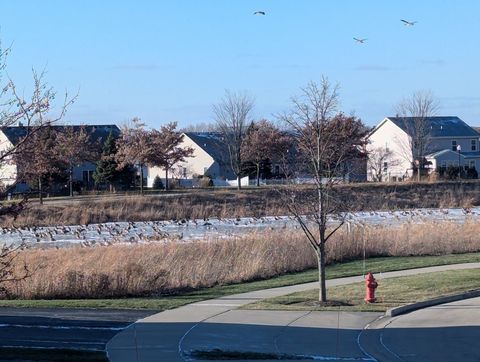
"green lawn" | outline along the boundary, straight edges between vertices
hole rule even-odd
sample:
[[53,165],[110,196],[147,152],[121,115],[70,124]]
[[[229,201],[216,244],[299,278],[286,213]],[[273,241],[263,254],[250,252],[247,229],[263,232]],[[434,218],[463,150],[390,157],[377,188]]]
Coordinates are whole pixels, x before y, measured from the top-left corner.
[[317,302],[318,298],[318,289],[295,293],[275,298],[271,298],[247,305],[244,309],[292,310],[333,310],[356,311],[385,311],[390,308],[401,305],[412,303],[446,295],[468,291],[480,288],[480,269],[468,269],[424,274],[413,276],[391,278],[379,280],[379,285],[376,292],[377,302],[370,304],[365,303],[363,299],[365,295],[365,283],[358,283],[328,288],[327,293],[327,298],[338,306],[319,306]]
[[[178,295],[144,298],[102,299],[62,300],[0,300],[0,307],[13,307],[52,308],[56,307],[75,308],[104,308],[165,310],[174,308],[194,302],[234,294],[276,287],[312,282],[318,280],[317,269],[302,272],[284,275],[269,279],[230,285],[219,286],[188,292]],[[375,273],[422,267],[461,263],[480,262],[480,253],[470,253],[441,256],[372,258],[365,261],[366,270]],[[327,266],[327,278],[331,279],[363,274],[363,261],[351,261]]]

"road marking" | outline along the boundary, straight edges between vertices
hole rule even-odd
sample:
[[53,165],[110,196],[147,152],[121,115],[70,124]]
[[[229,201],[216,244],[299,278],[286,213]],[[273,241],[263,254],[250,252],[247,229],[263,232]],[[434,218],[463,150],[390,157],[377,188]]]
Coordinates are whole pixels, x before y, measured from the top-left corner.
[[[394,352],[384,343],[383,338],[384,333],[382,332],[380,333],[380,337],[379,339],[381,344],[385,350],[386,350],[394,356],[401,361],[403,361],[403,359],[398,355]],[[386,327],[382,328],[385,329],[385,328]]]
[[18,328],[41,329],[51,329],[68,330],[72,329],[72,330],[76,329],[81,330],[102,330],[121,331],[127,327],[98,327],[76,326],[63,326],[41,325],[37,325],[15,324],[0,324],[0,328]]
[[192,304],[192,306],[206,306],[223,307],[238,307],[242,305],[237,304],[232,304],[214,303],[199,303],[197,304]]
[[[51,340],[47,340],[23,339],[15,339],[10,341],[10,342],[14,342],[16,341],[20,342],[35,343],[46,343],[63,344],[92,345],[104,346],[105,343],[99,342],[92,342],[72,341]],[[9,346],[0,345],[3,347],[7,347]],[[53,348],[55,347],[50,347]]]

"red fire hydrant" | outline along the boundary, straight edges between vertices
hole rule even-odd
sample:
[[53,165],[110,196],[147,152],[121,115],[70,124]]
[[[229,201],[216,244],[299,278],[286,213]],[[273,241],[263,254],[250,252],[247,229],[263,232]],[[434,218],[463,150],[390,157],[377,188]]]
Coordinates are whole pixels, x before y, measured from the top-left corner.
[[378,286],[378,284],[375,279],[372,273],[370,271],[367,275],[365,282],[366,284],[366,289],[365,302],[370,303],[372,303],[376,301],[375,294],[375,290]]

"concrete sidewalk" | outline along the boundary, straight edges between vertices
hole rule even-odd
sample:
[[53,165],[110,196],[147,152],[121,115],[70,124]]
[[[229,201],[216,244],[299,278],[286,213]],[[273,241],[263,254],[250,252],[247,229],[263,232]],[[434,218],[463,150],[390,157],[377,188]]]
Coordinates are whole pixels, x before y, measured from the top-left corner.
[[[298,354],[297,351],[308,351],[311,355],[343,359],[348,358],[372,360],[359,346],[356,339],[362,329],[380,315],[375,313],[313,312],[235,311],[239,307],[262,299],[275,297],[295,292],[317,288],[318,282],[263,290],[228,296],[187,305],[176,309],[164,311],[141,320],[115,336],[107,345],[107,352],[111,362],[133,361],[183,361],[190,360],[189,351],[196,349],[226,348],[239,350]],[[376,274],[377,279],[453,270],[480,268],[480,263],[467,263],[423,268]],[[327,286],[343,285],[363,281],[363,276],[327,280]]]
[[480,298],[473,298],[435,306],[419,310],[393,318],[385,317],[374,322],[359,335],[359,343],[372,359],[384,362],[413,361],[426,361],[447,362],[451,361],[474,362],[480,361],[480,350],[477,345],[480,338]]

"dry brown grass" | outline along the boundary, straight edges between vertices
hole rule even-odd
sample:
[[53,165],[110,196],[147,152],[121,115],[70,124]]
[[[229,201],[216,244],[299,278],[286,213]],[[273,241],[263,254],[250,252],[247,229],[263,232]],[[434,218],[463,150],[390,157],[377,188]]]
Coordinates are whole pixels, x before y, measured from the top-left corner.
[[260,238],[252,235],[239,240],[228,240],[207,242],[181,243],[176,242],[157,244],[153,243],[144,245],[120,245],[107,247],[75,248],[52,250],[36,250],[24,251],[21,259],[25,259],[28,265],[38,268],[33,277],[12,287],[11,294],[16,297],[27,298],[89,298],[137,296],[175,292],[179,290],[197,288],[256,279],[266,278],[292,271],[298,271],[314,266],[314,261],[305,242],[300,244],[294,236],[280,239],[273,235]]
[[[142,221],[180,219],[197,219],[219,217],[223,218],[230,217],[281,215],[287,215],[288,211],[275,189],[246,189],[238,192],[234,190],[221,190],[215,191],[197,190],[174,196],[170,195],[130,196],[98,197],[75,202],[64,200],[48,203],[42,206],[32,202],[14,223],[16,227],[25,227],[51,225],[69,225],[121,221]],[[348,210],[386,210],[422,207],[469,207],[480,204],[480,181],[465,181],[463,182],[418,183],[374,184],[351,184],[340,186],[336,189],[337,196],[344,201]],[[0,220],[0,226],[12,226],[12,220]],[[301,192],[308,192],[308,187],[301,187]]]
[[[36,269],[34,276],[15,285],[8,286],[12,298],[32,299],[45,298],[102,298],[166,294],[190,289],[266,278],[289,272],[300,271],[316,266],[316,261],[301,232],[270,231],[264,234],[251,234],[237,240],[220,240],[208,242],[120,245],[103,247],[36,250],[23,250],[18,262],[25,260],[30,267]],[[386,227],[354,228],[348,233],[345,227],[337,233],[327,245],[328,263],[362,258],[364,241],[367,257],[376,256],[439,255],[480,251],[480,226],[472,221],[462,225],[450,223],[438,224],[406,224],[399,227]]]
[[405,256],[438,255],[475,252],[480,250],[480,225],[474,221],[468,221],[463,224],[451,222],[429,222],[421,224],[405,223],[397,226],[371,227],[353,226],[349,234],[345,227],[337,233],[327,245],[328,259],[331,262],[363,258],[364,242],[366,257],[383,256]]

